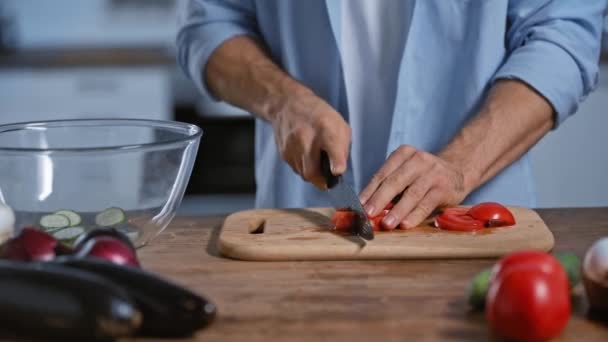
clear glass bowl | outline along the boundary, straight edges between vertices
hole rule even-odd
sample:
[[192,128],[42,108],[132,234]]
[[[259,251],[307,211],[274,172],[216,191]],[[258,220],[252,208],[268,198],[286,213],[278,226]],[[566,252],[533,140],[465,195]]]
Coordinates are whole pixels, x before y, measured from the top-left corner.
[[86,230],[96,227],[95,216],[106,209],[114,207],[122,209],[126,214],[126,220],[116,227],[127,231],[138,247],[145,245],[154,237],[164,230],[173,218],[184,194],[193,166],[203,131],[197,126],[180,122],[125,119],[88,119],[84,120],[64,120],[13,124],[0,126],[0,201],[12,207],[16,216],[16,229],[30,225],[40,227],[40,219],[43,215],[66,209],[77,212],[82,218],[82,227]]

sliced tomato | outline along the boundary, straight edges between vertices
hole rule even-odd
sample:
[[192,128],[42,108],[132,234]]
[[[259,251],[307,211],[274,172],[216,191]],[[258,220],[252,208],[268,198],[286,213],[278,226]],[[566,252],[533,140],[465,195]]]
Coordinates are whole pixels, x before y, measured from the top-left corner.
[[500,204],[495,202],[483,202],[485,203],[480,203],[472,207],[468,210],[468,214],[475,219],[485,221],[487,227],[491,227],[510,226],[515,224],[515,220],[513,215],[507,208]]
[[334,214],[331,219],[331,222],[335,229],[339,231],[343,231],[347,232],[351,230],[353,226],[355,219],[355,213],[347,209],[343,209],[339,210],[336,210]]
[[381,213],[369,219],[372,225],[372,227],[375,231],[386,230],[392,230],[385,227],[382,223],[382,221],[386,215],[387,215],[390,210],[388,209],[384,209]]
[[435,217],[435,223],[436,227],[443,229],[449,230],[460,231],[473,231],[482,229],[486,226],[483,221],[477,220],[470,216],[465,213],[464,215],[455,213],[454,211],[450,212],[445,212]]
[[[351,231],[355,221],[355,213],[349,209],[337,209],[331,219],[331,223],[336,230],[348,232]],[[388,209],[384,209],[381,213],[373,217],[368,217],[374,231],[387,230],[382,223],[383,218],[387,215],[389,211]]]

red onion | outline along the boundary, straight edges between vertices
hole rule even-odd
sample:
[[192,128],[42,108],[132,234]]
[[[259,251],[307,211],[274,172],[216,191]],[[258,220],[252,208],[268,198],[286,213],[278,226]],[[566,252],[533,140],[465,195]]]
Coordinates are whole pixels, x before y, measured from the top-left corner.
[[98,236],[85,242],[84,245],[78,246],[76,253],[76,257],[94,257],[106,260],[119,265],[128,265],[138,267],[140,266],[135,251],[129,246],[119,239],[111,236]]
[[3,257],[10,260],[27,261],[48,261],[53,259],[56,254],[55,250],[58,245],[58,241],[49,234],[33,227],[24,227],[19,235],[5,243],[2,252]]

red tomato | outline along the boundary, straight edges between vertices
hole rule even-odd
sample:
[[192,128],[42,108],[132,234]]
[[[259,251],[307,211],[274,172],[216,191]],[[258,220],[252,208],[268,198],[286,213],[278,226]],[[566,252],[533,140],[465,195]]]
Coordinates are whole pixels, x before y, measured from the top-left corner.
[[381,213],[369,219],[372,225],[372,227],[375,231],[384,230],[391,230],[393,229],[389,229],[382,224],[382,221],[389,211],[388,209],[384,209]]
[[460,214],[454,210],[449,211],[445,211],[441,214],[435,217],[435,226],[442,229],[460,231],[472,231],[482,229],[484,228],[484,221],[477,220],[468,215],[464,214],[465,215]]
[[515,224],[515,220],[511,212],[507,208],[502,205],[498,203],[492,202],[485,202],[476,205],[470,208],[468,214],[474,218],[486,222],[486,226],[491,227],[510,226]]
[[[563,268],[557,259],[551,255],[545,252],[530,250],[524,250],[511,253],[505,256],[494,265],[491,277],[491,282],[500,277],[504,272],[508,272],[520,268],[531,268],[543,273],[550,274],[558,274],[563,273]],[[568,277],[564,272],[564,276]]]
[[[337,209],[333,215],[330,222],[336,230],[348,232],[351,231],[355,221],[355,213],[349,209]],[[382,223],[383,218],[389,213],[388,205],[382,212],[377,215],[373,217],[368,217],[374,231],[385,230],[390,230],[385,227]]]
[[506,271],[490,285],[486,301],[486,318],[491,325],[492,329],[504,337],[518,341],[546,341],[560,334],[567,324],[571,311],[569,288],[564,271],[548,274],[532,267],[528,268],[516,268],[511,271]]
[[335,229],[339,231],[345,231],[347,232],[351,230],[354,223],[355,217],[354,211],[346,210],[336,210],[334,214],[331,219],[331,222]]

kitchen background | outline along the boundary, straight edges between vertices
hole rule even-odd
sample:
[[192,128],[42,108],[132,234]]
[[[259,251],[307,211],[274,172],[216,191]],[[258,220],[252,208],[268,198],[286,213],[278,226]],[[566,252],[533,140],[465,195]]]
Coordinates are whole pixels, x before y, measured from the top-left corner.
[[[21,121],[109,116],[180,120],[198,124],[205,131],[193,174],[181,210],[183,214],[223,213],[252,207],[255,188],[253,173],[253,120],[247,113],[227,105],[217,105],[201,102],[195,90],[176,65],[174,44],[178,9],[184,1],[178,0],[0,0],[0,124]],[[581,107],[578,113],[555,132],[550,133],[531,151],[539,195],[539,207],[565,207],[608,206],[608,122],[608,52],[602,60],[599,87]]]

